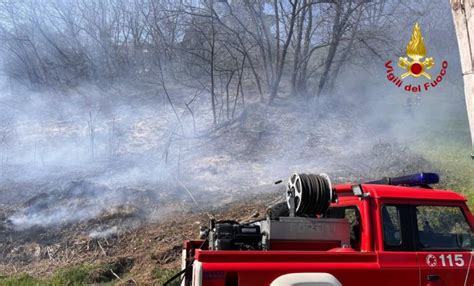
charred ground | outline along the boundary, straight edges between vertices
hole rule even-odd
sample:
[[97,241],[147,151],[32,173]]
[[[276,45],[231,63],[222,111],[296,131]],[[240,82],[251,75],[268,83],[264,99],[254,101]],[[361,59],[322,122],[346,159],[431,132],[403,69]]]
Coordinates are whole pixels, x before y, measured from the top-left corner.
[[[357,181],[391,175],[435,169],[432,165],[420,155],[414,153],[406,144],[396,143],[394,138],[380,132],[380,125],[360,119],[356,113],[328,114],[323,111],[328,108],[343,108],[326,103],[324,108],[300,108],[290,103],[280,106],[269,106],[256,103],[248,105],[244,112],[232,123],[217,128],[208,134],[179,139],[180,150],[178,163],[175,148],[176,142],[169,146],[168,167],[157,169],[156,179],[149,178],[151,163],[141,164],[126,158],[100,165],[90,170],[59,176],[46,176],[33,182],[12,179],[3,181],[1,190],[2,204],[0,226],[0,273],[15,276],[26,273],[49,284],[55,279],[65,281],[79,272],[82,283],[99,283],[111,281],[119,283],[160,283],[179,267],[180,248],[184,240],[197,237],[199,225],[206,224],[210,217],[244,220],[265,215],[265,209],[282,199],[284,185],[273,185],[273,181],[284,179],[293,172],[327,172],[335,182]],[[128,174],[132,171],[146,173],[133,181],[120,178],[124,174]],[[344,106],[343,110],[350,110],[349,106]]]

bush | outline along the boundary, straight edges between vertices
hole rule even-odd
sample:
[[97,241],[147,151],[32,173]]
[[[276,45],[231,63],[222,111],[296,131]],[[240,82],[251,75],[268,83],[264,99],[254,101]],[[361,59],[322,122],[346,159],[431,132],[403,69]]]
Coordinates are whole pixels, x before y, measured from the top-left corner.
[[88,283],[90,283],[89,278],[89,274],[91,270],[89,267],[81,266],[60,270],[53,275],[50,279],[50,285],[82,285]]
[[38,280],[27,274],[20,274],[20,275],[9,277],[4,277],[0,276],[0,285],[7,286],[32,286],[43,285],[44,283],[40,280]]
[[[118,268],[117,263],[110,263],[112,264],[86,265],[76,266],[59,270],[52,275],[51,277],[43,279],[37,279],[27,274],[23,274],[9,277],[4,277],[0,276],[0,286],[70,286],[96,284],[105,285],[114,281],[117,278],[111,274],[110,269],[115,272],[124,273],[124,270],[128,270],[128,268]],[[128,267],[131,264],[127,264]]]
[[[178,272],[179,272],[179,269],[167,269],[163,268],[159,265],[154,269],[152,274],[155,279],[157,279],[158,285],[162,285],[168,280],[172,277]],[[172,286],[179,286],[180,284],[180,280],[178,277],[175,281],[168,285]]]

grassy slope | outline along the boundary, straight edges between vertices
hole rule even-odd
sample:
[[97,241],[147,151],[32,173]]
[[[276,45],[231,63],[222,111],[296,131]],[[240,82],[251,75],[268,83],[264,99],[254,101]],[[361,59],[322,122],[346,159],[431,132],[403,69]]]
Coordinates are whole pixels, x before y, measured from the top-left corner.
[[441,171],[441,187],[448,188],[461,193],[468,198],[470,207],[474,207],[474,194],[472,191],[474,188],[474,161],[470,158],[471,146],[471,142],[464,100],[461,96],[446,93],[439,95],[426,95],[422,100],[420,105],[414,110],[415,118],[414,123],[409,117],[405,122],[401,122],[399,128],[410,126],[409,134],[402,135],[407,139],[412,150],[423,155],[426,159],[432,163],[435,168]]
[[[4,276],[0,275],[0,285],[5,286],[52,286],[75,285],[126,285],[133,284],[134,280],[129,273],[122,275],[114,265],[105,263],[103,264],[74,266],[65,268],[58,270],[48,277],[40,278],[36,278],[25,273],[12,276]],[[171,268],[162,268],[160,265],[156,265],[152,272],[152,276],[156,285],[161,285],[169,279],[179,271],[179,269]],[[180,282],[174,281],[170,286],[178,286]],[[122,277],[115,274],[118,271]]]
[[[456,137],[445,134],[445,139],[435,138],[430,137],[432,141],[419,141],[411,147],[417,152],[422,154],[431,162],[444,173],[444,178],[442,180],[441,186],[462,193],[469,201],[470,207],[474,206],[474,194],[472,191],[474,188],[474,161],[469,157],[470,149],[470,144],[465,142],[467,140],[456,140]],[[447,131],[448,134],[458,130],[459,125],[453,125],[453,129]],[[429,137],[429,134],[424,135]],[[458,133],[453,135],[460,135]]]

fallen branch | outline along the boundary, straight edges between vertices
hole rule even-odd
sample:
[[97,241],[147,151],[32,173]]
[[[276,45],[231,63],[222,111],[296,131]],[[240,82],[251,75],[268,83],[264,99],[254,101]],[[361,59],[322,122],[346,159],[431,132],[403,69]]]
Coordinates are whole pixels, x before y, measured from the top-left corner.
[[115,277],[121,281],[123,280],[111,269],[110,270],[110,271]]
[[107,256],[107,253],[106,252],[102,246],[100,242],[101,241],[97,241],[98,245],[102,251],[102,254],[103,252],[104,256]]
[[199,205],[190,191],[177,177],[175,177],[176,181],[184,188],[191,198],[196,206],[199,208]]

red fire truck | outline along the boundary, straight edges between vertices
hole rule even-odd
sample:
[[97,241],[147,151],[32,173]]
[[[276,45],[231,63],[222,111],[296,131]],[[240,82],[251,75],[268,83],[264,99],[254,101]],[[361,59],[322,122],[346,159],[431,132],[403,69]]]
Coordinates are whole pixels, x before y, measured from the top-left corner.
[[333,186],[327,175],[295,174],[290,178],[286,190],[286,201],[269,209],[267,218],[248,223],[239,223],[235,221],[211,221],[210,226],[201,229],[202,240],[186,241],[183,250],[183,271],[175,275],[184,285],[205,285],[213,286],[236,285],[270,285],[274,286],[289,285],[368,285],[407,285],[459,286],[474,284],[474,275],[472,271],[472,235],[474,219],[466,204],[465,197],[452,191],[434,189],[429,186],[439,181],[438,175],[431,173],[421,173],[413,175],[384,179],[361,184],[345,184]]

